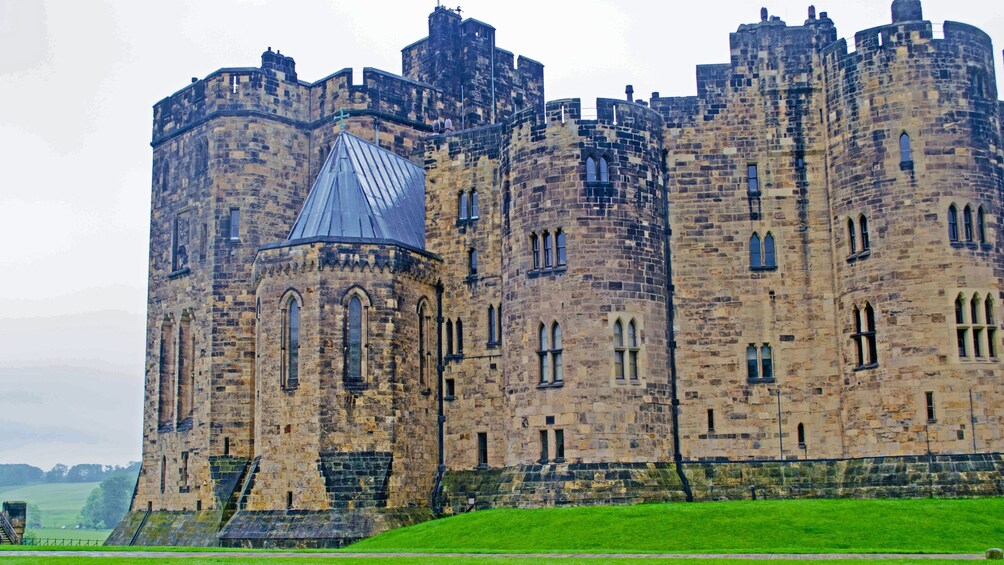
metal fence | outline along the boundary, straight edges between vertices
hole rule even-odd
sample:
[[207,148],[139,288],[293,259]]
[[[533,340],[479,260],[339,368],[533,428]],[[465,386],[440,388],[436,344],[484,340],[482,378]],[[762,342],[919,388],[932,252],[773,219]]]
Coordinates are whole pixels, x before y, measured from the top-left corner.
[[51,538],[25,537],[22,540],[22,545],[39,546],[100,546],[104,544],[103,540],[75,539]]

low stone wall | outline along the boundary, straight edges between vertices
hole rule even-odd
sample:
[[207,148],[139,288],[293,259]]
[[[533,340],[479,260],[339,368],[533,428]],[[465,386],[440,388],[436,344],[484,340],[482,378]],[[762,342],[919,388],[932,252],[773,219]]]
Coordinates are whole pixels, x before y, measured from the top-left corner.
[[150,512],[144,524],[143,520],[147,513],[142,511],[128,513],[106,540],[105,545],[173,546],[215,547],[219,545],[217,534],[221,525],[222,511],[158,511]]
[[[695,501],[794,498],[898,498],[1004,496],[1004,457],[1000,454],[888,457],[839,460],[687,462],[682,464]],[[443,489],[438,502],[445,514],[500,507],[510,508],[631,504],[685,500],[685,493],[673,463],[560,464],[523,466],[492,470],[448,472],[443,481]]]
[[352,510],[341,509],[328,511],[291,510],[285,511],[239,511],[219,533],[220,544],[224,547],[255,548],[338,548],[385,531],[414,524],[434,518],[432,510],[422,507],[392,509],[377,509],[371,508]]
[[528,508],[533,507],[636,504],[647,502],[685,501],[685,495],[674,467],[671,463],[654,463],[574,463],[519,466],[498,470],[448,472],[444,477],[442,494],[439,501],[443,513],[455,513],[478,509],[502,507]]

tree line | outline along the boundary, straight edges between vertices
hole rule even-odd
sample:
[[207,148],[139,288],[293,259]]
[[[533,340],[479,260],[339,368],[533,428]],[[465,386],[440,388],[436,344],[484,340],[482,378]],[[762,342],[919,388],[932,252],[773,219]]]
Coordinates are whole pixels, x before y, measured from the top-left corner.
[[138,474],[140,462],[133,462],[125,466],[116,466],[96,464],[78,464],[71,467],[63,464],[56,464],[48,471],[44,471],[40,468],[25,464],[0,464],[0,486],[8,486],[39,483],[68,483],[99,482],[114,475],[134,475]]

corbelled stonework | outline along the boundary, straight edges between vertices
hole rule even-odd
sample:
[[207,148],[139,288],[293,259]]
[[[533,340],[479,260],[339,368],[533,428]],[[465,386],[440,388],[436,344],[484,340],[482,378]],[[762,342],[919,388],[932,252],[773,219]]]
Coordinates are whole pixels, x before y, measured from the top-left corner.
[[[857,33],[851,50],[824,11],[793,27],[768,14],[730,34],[731,62],[697,67],[697,95],[644,101],[599,99],[595,116],[585,116],[578,98],[543,103],[543,65],[495,47],[492,27],[440,7],[430,16],[430,36],[403,49],[403,78],[368,68],[359,87],[347,69],[311,85],[297,79],[292,58],[268,50],[259,69],[222,69],[158,103],[154,110],[154,162],[143,467],[130,515],[112,538],[122,543],[181,543],[256,546],[334,546],[444,512],[496,506],[615,503],[750,496],[752,486],[771,496],[986,494],[998,491],[1004,398],[1000,330],[1004,244],[1000,233],[1004,156],[991,41],[977,28],[947,21],[937,35],[916,1],[895,1],[892,23]],[[312,186],[325,185],[308,212],[327,222],[356,222],[296,237],[290,233]],[[424,237],[396,237],[392,211],[424,201]],[[406,189],[391,152],[424,169],[424,194]],[[339,141],[361,150],[351,167],[338,165]],[[338,202],[352,202],[352,211],[339,218]]]

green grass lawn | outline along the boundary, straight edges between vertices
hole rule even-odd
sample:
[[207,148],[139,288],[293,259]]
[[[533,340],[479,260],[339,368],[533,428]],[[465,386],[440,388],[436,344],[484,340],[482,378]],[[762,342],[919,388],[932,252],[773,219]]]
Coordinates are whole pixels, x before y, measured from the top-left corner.
[[623,552],[718,553],[862,553],[885,552],[908,553],[982,553],[986,548],[1004,546],[1004,499],[920,500],[820,500],[752,501],[658,504],[618,507],[588,507],[526,510],[504,509],[474,512],[391,531],[350,546],[349,551],[504,552],[562,552],[619,553]]
[[943,560],[910,560],[906,559],[886,560],[828,560],[824,561],[814,560],[742,560],[712,559],[704,561],[695,561],[691,559],[587,559],[565,558],[554,559],[538,558],[465,558],[418,557],[370,558],[340,558],[315,555],[300,557],[279,557],[263,556],[259,557],[179,558],[146,558],[140,559],[129,557],[64,557],[32,556],[4,557],[4,564],[29,565],[92,565],[96,563],[103,565],[122,565],[166,563],[192,565],[228,565],[252,563],[257,564],[277,563],[294,565],[319,563],[346,564],[359,563],[370,565],[392,564],[425,565],[447,563],[464,565],[487,563],[495,565],[535,565],[539,564],[558,565],[599,565],[603,563],[615,563],[619,565],[649,565],[654,563],[665,564],[694,565],[698,563],[709,563],[717,565],[745,565],[775,563],[816,563],[848,565],[899,564],[946,565],[958,562]]
[[13,500],[24,501],[37,505],[42,513],[42,523],[44,528],[61,528],[65,526],[71,527],[75,525],[79,512],[91,491],[98,486],[98,482],[86,483],[42,483],[15,487],[0,492],[0,497],[4,500]]

